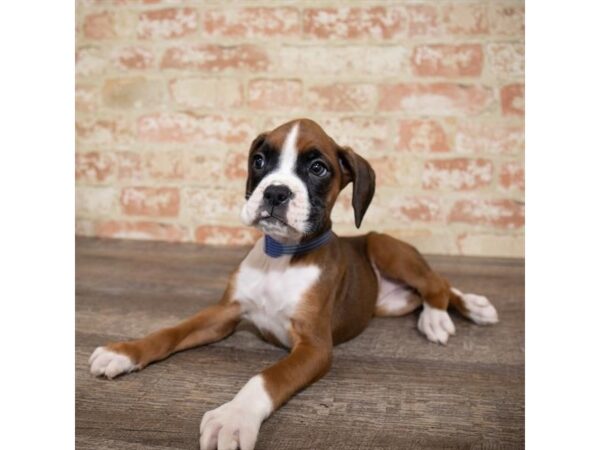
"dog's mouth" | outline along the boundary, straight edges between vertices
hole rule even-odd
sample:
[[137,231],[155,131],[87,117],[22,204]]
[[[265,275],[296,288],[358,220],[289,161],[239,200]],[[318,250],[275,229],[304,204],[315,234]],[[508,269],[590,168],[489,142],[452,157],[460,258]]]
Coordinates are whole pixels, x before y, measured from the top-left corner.
[[295,237],[302,234],[293,226],[288,223],[286,219],[269,210],[261,210],[253,225],[261,230],[265,233],[274,236],[282,238],[288,238]]
[[289,228],[293,228],[292,226],[287,223],[284,219],[274,214],[263,211],[268,214],[262,216],[258,218],[257,223],[277,223]]

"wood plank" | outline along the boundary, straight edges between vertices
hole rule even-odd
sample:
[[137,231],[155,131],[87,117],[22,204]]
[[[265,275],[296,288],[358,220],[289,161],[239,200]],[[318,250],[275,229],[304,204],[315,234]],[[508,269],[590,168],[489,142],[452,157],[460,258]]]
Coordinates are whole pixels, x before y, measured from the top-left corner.
[[[487,294],[498,308],[502,322],[493,327],[478,327],[454,314],[458,334],[444,347],[429,343],[416,331],[416,314],[401,318],[376,318],[360,337],[335,348],[333,368],[325,378],[298,394],[262,425],[257,449],[355,449],[503,447],[522,448],[524,444],[524,262],[517,260],[432,256],[426,259],[460,289]],[[192,245],[79,238],[77,242],[76,325],[76,448],[149,449],[197,449],[198,426],[203,413],[231,399],[248,378],[285,355],[285,351],[261,341],[246,327],[222,342],[183,352],[139,372],[111,381],[91,377],[86,360],[94,347],[110,340],[136,337],[162,326],[169,325],[218,299],[228,274],[247,252],[247,248],[216,248]]]

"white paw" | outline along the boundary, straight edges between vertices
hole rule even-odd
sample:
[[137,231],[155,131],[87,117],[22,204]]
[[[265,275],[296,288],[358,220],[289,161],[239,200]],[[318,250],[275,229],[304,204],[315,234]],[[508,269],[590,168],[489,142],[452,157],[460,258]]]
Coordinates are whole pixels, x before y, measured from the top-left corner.
[[92,354],[89,359],[90,371],[93,375],[98,376],[103,375],[110,379],[111,379],[120,374],[130,372],[138,368],[128,356],[111,351],[104,347],[98,347]]
[[243,450],[250,450],[254,449],[262,419],[250,409],[251,405],[243,405],[235,399],[215,409],[204,414],[200,427],[200,450],[236,450],[238,447]]
[[257,439],[259,429],[262,421],[268,417],[274,408],[271,399],[265,388],[262,375],[257,375],[250,379],[233,400],[205,414],[200,424],[200,450],[234,450],[238,447],[242,450],[253,450]]
[[436,343],[446,344],[450,335],[455,335],[455,327],[447,311],[431,307],[426,303],[424,303],[424,307],[418,321],[418,328],[427,338],[429,340]]
[[474,294],[462,294],[462,300],[467,311],[468,317],[476,323],[480,325],[497,323],[499,319],[496,309],[486,297]]

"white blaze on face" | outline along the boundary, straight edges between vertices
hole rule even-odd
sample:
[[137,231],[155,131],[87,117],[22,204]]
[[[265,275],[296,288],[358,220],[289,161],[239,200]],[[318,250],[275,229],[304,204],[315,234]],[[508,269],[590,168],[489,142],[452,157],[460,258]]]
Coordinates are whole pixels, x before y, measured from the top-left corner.
[[[310,205],[306,186],[295,172],[297,158],[298,154],[297,141],[299,130],[299,123],[295,123],[287,135],[281,150],[277,167],[263,178],[243,207],[241,214],[242,221],[247,225],[252,225],[256,221],[263,202],[264,189],[272,185],[285,185],[291,190],[292,196],[288,205],[285,221],[298,233],[304,233],[309,230],[307,221],[310,211]],[[294,232],[281,225],[263,226],[259,224],[264,231],[271,235],[285,238],[290,237],[290,232]]]

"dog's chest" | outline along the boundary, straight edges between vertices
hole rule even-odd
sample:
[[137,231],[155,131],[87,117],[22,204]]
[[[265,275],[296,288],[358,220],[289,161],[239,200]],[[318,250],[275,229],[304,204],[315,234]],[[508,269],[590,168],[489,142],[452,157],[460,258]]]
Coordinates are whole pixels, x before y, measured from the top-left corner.
[[274,336],[279,342],[288,347],[292,344],[289,334],[290,319],[294,314],[299,303],[301,303],[306,293],[317,280],[320,274],[320,269],[316,266],[289,266],[289,256],[275,259],[262,255],[262,247],[259,247],[260,253],[253,249],[246,259],[241,265],[237,276],[234,297],[240,304],[242,308],[242,317],[253,323],[262,333]]

